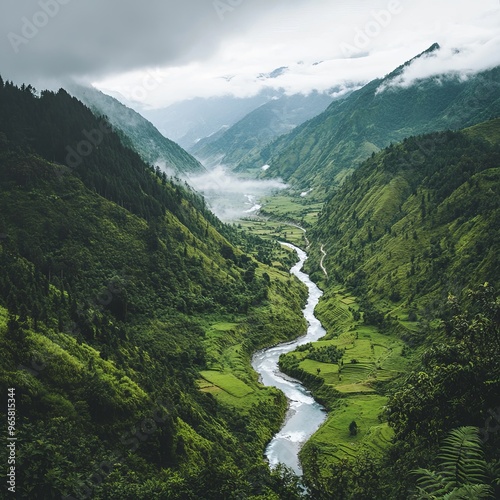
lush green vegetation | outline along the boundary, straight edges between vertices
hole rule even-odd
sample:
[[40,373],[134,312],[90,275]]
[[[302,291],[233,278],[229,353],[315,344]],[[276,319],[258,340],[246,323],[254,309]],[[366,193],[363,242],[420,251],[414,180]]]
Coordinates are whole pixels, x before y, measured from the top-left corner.
[[[313,277],[327,289],[316,311],[328,333],[325,339],[281,358],[282,369],[304,381],[330,410],[329,420],[301,450],[306,481],[316,498],[408,498],[417,492],[415,468],[434,468],[438,462],[438,449],[448,430],[469,425],[480,427],[483,434],[495,417],[500,395],[499,335],[498,260],[499,180],[499,120],[494,120],[460,132],[450,132],[410,138],[371,157],[330,197],[309,237],[315,242],[308,265]],[[485,455],[491,466],[489,485],[498,488],[498,435],[486,431]],[[340,361],[326,363],[311,359],[310,352],[329,346],[345,350]],[[325,243],[328,279],[319,267],[319,243]],[[350,433],[351,423],[356,422],[357,434]],[[445,495],[438,482],[431,487]],[[486,488],[491,499],[499,492]]]
[[[356,139],[345,138],[342,165],[353,165],[353,155],[370,156],[349,178],[329,162],[336,146],[321,146],[324,156],[310,158],[331,179],[343,180],[343,185],[329,195],[323,209],[314,198],[285,196],[264,201],[265,220],[243,220],[240,226],[225,226],[208,211],[201,196],[145,162],[110,125],[64,91],[40,93],[0,81],[0,388],[16,387],[18,398],[18,493],[25,498],[85,497],[131,499],[293,499],[302,496],[299,481],[283,468],[271,473],[263,460],[263,448],[280,426],[288,405],[279,390],[261,387],[249,363],[253,351],[303,333],[304,288],[286,272],[295,255],[275,242],[277,237],[302,246],[312,243],[308,271],[326,291],[316,311],[327,331],[326,337],[281,357],[281,369],[303,381],[330,412],[328,420],[301,450],[308,496],[315,499],[444,498],[448,495],[491,498],[499,497],[500,434],[497,430],[500,372],[499,226],[500,214],[500,121],[494,120],[457,132],[446,132],[408,138],[375,154],[381,146],[415,130],[445,127],[458,106],[465,106],[456,123],[469,125],[487,112],[475,93],[481,88],[494,89],[485,99],[496,107],[494,69],[466,82],[446,81],[441,94],[429,81],[409,90],[394,91],[386,102],[374,90],[384,81],[377,81],[338,106],[350,123],[367,125],[377,106],[388,105],[374,129],[380,143],[361,132]],[[295,132],[307,155],[322,144],[322,135],[336,142],[335,130],[321,129],[322,117],[314,141],[304,135],[313,122]],[[328,277],[319,266],[323,246]],[[480,428],[481,444],[469,427]]]
[[76,85],[72,85],[69,90],[74,95],[93,110],[95,114],[105,116],[121,136],[123,142],[139,153],[145,162],[156,165],[160,163],[165,168],[173,174],[191,173],[204,171],[203,166],[193,157],[175,143],[165,137],[148,121],[139,114],[122,104],[117,100],[91,87],[84,87]]
[[[202,158],[205,164],[221,164],[237,170],[240,163],[248,163],[248,156],[258,156],[258,152],[272,140],[279,136],[288,132],[297,126],[325,110],[333,99],[326,94],[313,92],[309,95],[297,94],[290,96],[283,95],[278,99],[274,99],[260,106],[233,125],[199,141],[199,142],[189,150],[198,157]],[[262,172],[263,163],[255,166],[257,173]]]
[[[355,299],[343,290],[338,288],[327,292],[316,311],[329,333],[320,341],[302,346],[295,351],[280,358],[280,366],[283,371],[305,382],[315,395],[329,410],[328,420],[303,448],[300,456],[308,476],[316,471],[320,476],[344,459],[352,459],[366,453],[379,459],[389,448],[394,432],[388,425],[383,409],[388,403],[388,387],[407,370],[408,362],[404,355],[404,342],[394,334],[364,323],[356,313],[360,309]],[[351,422],[356,422],[356,434],[352,435],[350,427]]]
[[[0,80],[0,323],[0,388],[16,387],[18,414],[17,494],[23,498],[59,498],[63,496],[128,499],[177,498],[277,498],[298,493],[296,482],[283,470],[271,474],[263,459],[264,444],[279,428],[287,407],[281,393],[259,386],[249,361],[252,351],[300,334],[306,326],[300,313],[305,290],[282,268],[294,258],[289,252],[277,268],[258,262],[252,255],[263,253],[270,263],[281,258],[274,243],[246,236],[235,228],[223,225],[206,209],[203,200],[186,186],[177,184],[143,162],[137,154],[126,148],[110,126],[65,92],[36,94],[30,87],[17,88]],[[100,143],[76,165],[65,165],[68,144],[77,151],[85,133],[101,130]]]
[[[482,122],[500,115],[500,67],[476,75],[466,80],[462,80],[453,76],[419,81],[410,87],[391,87],[391,82],[397,79],[408,62],[385,77],[371,82],[359,90],[350,94],[344,99],[333,102],[326,111],[263,148],[258,157],[251,156],[248,167],[268,164],[272,167],[265,172],[265,176],[280,177],[305,189],[313,187],[326,194],[342,183],[348,173],[353,172],[361,162],[380,149],[414,135],[449,129],[456,130]],[[439,49],[436,44],[419,57]]]
[[313,232],[314,238],[325,243],[328,256],[325,260],[332,280],[343,283],[365,299],[364,309],[371,317],[370,323],[381,324],[385,319],[372,314],[370,303],[379,303],[395,320],[422,319],[432,320],[434,311],[450,293],[457,293],[464,287],[489,281],[497,287],[499,263],[498,258],[500,204],[499,185],[500,146],[472,137],[468,134],[447,132],[407,139],[402,143],[390,147],[366,161],[346,182],[325,206],[318,225]]

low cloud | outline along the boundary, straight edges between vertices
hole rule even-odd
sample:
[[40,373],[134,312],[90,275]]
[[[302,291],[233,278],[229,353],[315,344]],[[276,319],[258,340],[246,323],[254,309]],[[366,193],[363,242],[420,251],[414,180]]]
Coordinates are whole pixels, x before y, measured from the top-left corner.
[[191,176],[185,180],[196,190],[204,195],[212,211],[223,221],[232,221],[240,219],[253,213],[251,210],[257,208],[259,199],[280,190],[284,189],[288,186],[280,180],[265,180],[247,179],[239,177],[222,166],[219,166],[209,172],[196,176]]
[[500,37],[482,43],[478,41],[472,45],[459,47],[449,46],[442,47],[426,56],[417,59],[404,70],[402,74],[393,79],[379,88],[377,92],[381,92],[389,88],[401,87],[406,88],[411,86],[420,80],[434,77],[438,78],[444,75],[451,76],[462,79],[466,79],[472,75],[492,68],[498,66],[499,62],[500,46]]

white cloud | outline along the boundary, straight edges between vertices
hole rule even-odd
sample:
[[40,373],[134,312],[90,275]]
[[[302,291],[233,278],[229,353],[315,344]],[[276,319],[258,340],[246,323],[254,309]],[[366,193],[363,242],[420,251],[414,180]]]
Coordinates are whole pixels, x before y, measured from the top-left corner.
[[[409,0],[342,0],[335,2],[324,0],[308,3],[304,0],[283,8],[272,9],[256,23],[247,25],[241,33],[228,35],[215,53],[206,59],[199,59],[188,64],[163,68],[164,83],[138,102],[137,106],[162,107],[176,101],[199,96],[206,97],[232,94],[239,97],[254,95],[264,87],[283,88],[287,93],[308,92],[313,89],[322,90],[353,83],[363,83],[384,75],[437,42],[444,48],[434,66],[429,60],[425,70],[419,67],[411,68],[417,74],[457,71],[475,72],[500,63],[500,53],[496,41],[500,33],[500,3],[496,0],[440,0],[421,0],[417,3]],[[98,81],[97,86],[130,95],[132,89],[140,84],[141,72]],[[256,76],[285,65],[290,69],[278,78],[263,80]],[[245,13],[236,11],[232,15],[234,19]],[[461,50],[459,55],[454,54],[455,47]],[[349,54],[346,45],[354,49]]]
[[219,166],[209,172],[187,178],[187,182],[199,192],[204,195],[213,212],[221,219],[225,221],[237,220],[254,212],[256,207],[256,200],[287,187],[281,180],[268,180],[244,179],[233,174],[227,170],[223,166]]
[[[365,82],[385,74],[437,42],[444,48],[434,70],[429,60],[427,68],[412,68],[413,72],[454,71],[478,71],[486,66],[500,64],[497,40],[500,33],[500,4],[498,0],[351,0],[260,0],[222,1],[226,6],[222,21],[211,0],[151,0],[147,2],[82,0],[27,0],[23,2],[9,2],[0,19],[0,45],[3,78],[37,83],[38,78],[62,79],[69,77],[84,78],[106,92],[118,93],[135,102],[137,107],[162,107],[180,100],[231,94],[241,97],[253,95],[266,86],[283,88],[289,93],[323,90],[350,82]],[[15,53],[8,37],[9,33],[21,33],[23,16],[32,21],[42,2],[61,3],[57,14]],[[256,78],[261,73],[268,73],[283,65],[290,69],[278,78],[265,80]],[[460,57],[452,57],[454,47],[461,50]],[[148,78],[148,71],[159,77],[156,81]]]
[[409,87],[419,80],[434,77],[439,77],[443,75],[450,75],[461,79],[465,79],[476,73],[499,65],[498,56],[500,53],[500,37],[483,43],[479,42],[461,47],[453,46],[445,46],[425,57],[416,60],[404,70],[402,74],[392,80],[389,85],[381,86],[379,91],[383,91],[388,87]]

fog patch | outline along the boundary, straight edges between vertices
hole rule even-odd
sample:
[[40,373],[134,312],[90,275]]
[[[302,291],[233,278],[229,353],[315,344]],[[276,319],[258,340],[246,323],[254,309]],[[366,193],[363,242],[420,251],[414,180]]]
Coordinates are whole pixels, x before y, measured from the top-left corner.
[[166,173],[168,177],[174,178],[179,176],[179,172],[175,169],[175,167],[168,163],[162,158],[158,158],[154,163],[154,166],[159,167],[161,171]]
[[205,196],[207,203],[216,216],[226,222],[234,221],[250,215],[255,215],[261,207],[258,200],[280,190],[284,189],[288,186],[280,180],[264,180],[241,178],[221,165],[208,172],[195,176],[190,176],[186,180],[192,187]]

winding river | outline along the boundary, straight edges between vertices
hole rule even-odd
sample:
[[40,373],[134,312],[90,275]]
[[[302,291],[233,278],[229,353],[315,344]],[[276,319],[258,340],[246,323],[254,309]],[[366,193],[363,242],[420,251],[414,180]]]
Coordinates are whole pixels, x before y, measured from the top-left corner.
[[280,431],[273,437],[266,450],[266,456],[272,468],[280,462],[293,469],[297,475],[302,475],[302,470],[298,456],[301,447],[312,435],[326,419],[326,413],[323,407],[313,399],[309,391],[304,388],[301,383],[283,373],[279,370],[278,363],[280,355],[295,350],[298,346],[320,339],[326,333],[320,322],[314,315],[314,310],[323,292],[310,280],[309,276],[301,271],[307,256],[304,251],[288,243],[281,243],[296,251],[299,257],[299,262],[289,271],[308,287],[309,293],[308,300],[303,313],[308,323],[307,333],[294,341],[278,345],[258,352],[253,356],[252,363],[253,368],[260,374],[261,381],[264,385],[277,387],[285,394],[289,401],[289,407],[284,425]]

